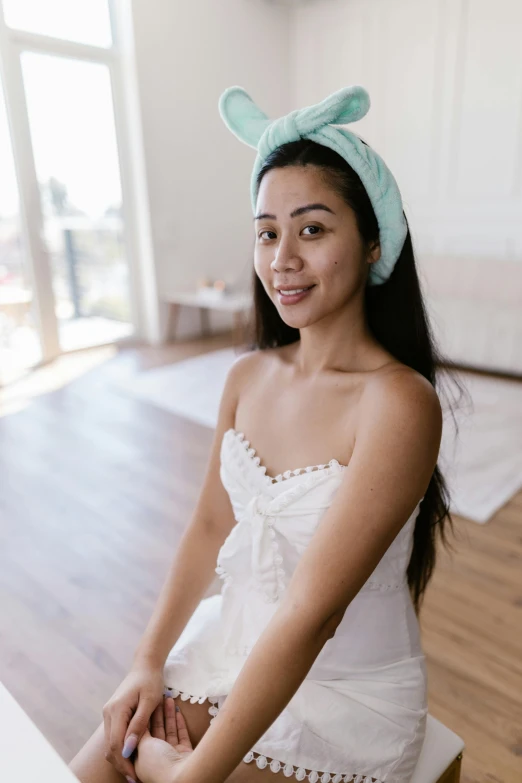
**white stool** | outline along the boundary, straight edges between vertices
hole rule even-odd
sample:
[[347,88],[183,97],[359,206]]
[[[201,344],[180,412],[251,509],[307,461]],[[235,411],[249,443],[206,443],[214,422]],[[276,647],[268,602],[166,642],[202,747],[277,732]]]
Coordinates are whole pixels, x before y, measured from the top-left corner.
[[415,770],[409,783],[459,783],[462,754],[465,744],[462,738],[428,713],[425,738]]

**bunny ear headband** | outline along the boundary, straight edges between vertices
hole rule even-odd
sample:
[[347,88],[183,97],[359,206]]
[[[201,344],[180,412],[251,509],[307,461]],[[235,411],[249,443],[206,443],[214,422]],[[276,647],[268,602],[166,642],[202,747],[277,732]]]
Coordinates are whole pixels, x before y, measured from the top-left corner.
[[228,129],[243,142],[258,150],[251,177],[251,198],[254,214],[257,200],[256,181],[259,172],[267,156],[280,145],[303,138],[307,138],[331,148],[347,161],[359,176],[369,196],[378,222],[381,250],[381,258],[371,265],[368,280],[368,285],[377,285],[385,282],[390,275],[403,246],[407,231],[400,191],[392,174],[380,156],[356,135],[344,127],[333,127],[357,121],[366,115],[370,106],[369,94],[362,86],[354,85],[336,91],[319,103],[293,111],[279,119],[271,120],[256,105],[244,89],[238,86],[228,87],[219,98],[219,112]]

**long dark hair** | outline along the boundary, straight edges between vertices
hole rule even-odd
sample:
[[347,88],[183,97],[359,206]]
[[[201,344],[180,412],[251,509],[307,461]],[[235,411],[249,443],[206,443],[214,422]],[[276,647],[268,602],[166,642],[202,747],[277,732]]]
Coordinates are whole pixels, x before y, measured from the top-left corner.
[[[409,227],[406,240],[392,273],[385,283],[365,287],[365,304],[368,326],[379,343],[398,360],[423,375],[435,387],[439,388],[444,364],[433,335],[420,287]],[[354,211],[361,237],[367,248],[379,238],[378,223],[368,195],[359,177],[350,165],[332,149],[307,139],[301,139],[280,146],[268,156],[256,179],[258,189],[264,175],[273,168],[313,165],[319,168],[331,186]],[[434,470],[416,520],[413,539],[413,548],[407,571],[407,579],[415,611],[419,614],[426,588],[433,572],[436,561],[436,540],[438,532],[444,545],[448,549],[447,524],[455,534],[450,510],[450,494],[445,480],[437,464]],[[264,350],[293,343],[300,339],[299,329],[286,325],[266,292],[254,269],[252,279],[253,309],[246,333],[246,350]],[[452,375],[461,392],[465,391]],[[456,423],[451,403],[449,408]]]

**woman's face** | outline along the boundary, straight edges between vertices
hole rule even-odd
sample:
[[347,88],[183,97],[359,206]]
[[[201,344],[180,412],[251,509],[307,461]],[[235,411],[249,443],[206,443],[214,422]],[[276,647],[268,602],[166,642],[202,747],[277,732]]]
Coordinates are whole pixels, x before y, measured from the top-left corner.
[[[254,267],[265,289],[284,321],[295,328],[305,327],[346,306],[356,293],[363,290],[369,270],[368,261],[376,261],[380,256],[379,245],[375,246],[370,256],[364,248],[356,223],[355,212],[325,183],[317,166],[308,165],[271,169],[262,179],[256,203]],[[297,289],[313,286],[304,296],[284,297],[277,291],[281,287]]]

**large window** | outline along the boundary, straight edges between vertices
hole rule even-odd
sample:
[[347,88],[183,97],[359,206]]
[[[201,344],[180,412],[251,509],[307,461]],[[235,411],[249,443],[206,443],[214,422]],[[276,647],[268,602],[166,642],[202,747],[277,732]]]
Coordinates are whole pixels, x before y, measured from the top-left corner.
[[68,351],[121,340],[134,332],[131,302],[128,243],[123,216],[120,145],[114,107],[123,105],[114,92],[120,82],[118,53],[113,43],[108,0],[4,0],[0,0],[0,39],[3,89],[0,93],[0,334],[0,383],[5,383],[38,362]]

